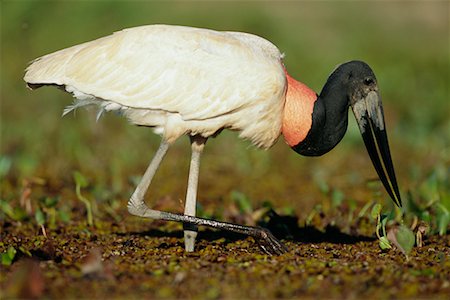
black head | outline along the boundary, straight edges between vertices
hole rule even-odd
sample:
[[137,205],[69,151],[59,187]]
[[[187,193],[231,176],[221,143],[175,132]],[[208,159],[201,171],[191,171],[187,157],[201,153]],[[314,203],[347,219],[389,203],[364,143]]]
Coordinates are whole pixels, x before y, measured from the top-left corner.
[[339,66],[332,72],[314,106],[312,127],[305,140],[293,148],[299,154],[310,156],[322,155],[335,147],[343,137],[346,131],[348,122],[348,107],[351,106],[370,157],[377,172],[385,188],[395,203],[401,207],[401,200],[390,152],[385,126],[383,109],[377,81],[374,73],[368,65],[361,61],[350,61]]
[[374,73],[370,67],[365,62],[359,61],[351,61],[338,66],[330,76],[328,80],[334,82],[334,84],[340,85],[345,91],[347,97],[346,101],[349,105],[353,105],[359,100],[365,98],[370,91],[378,91],[377,81]]

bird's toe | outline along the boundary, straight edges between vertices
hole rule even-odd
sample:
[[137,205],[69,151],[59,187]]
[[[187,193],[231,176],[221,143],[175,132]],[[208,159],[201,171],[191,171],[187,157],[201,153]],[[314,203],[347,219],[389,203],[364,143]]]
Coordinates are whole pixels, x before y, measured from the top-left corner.
[[288,252],[288,248],[279,240],[267,229],[263,228],[259,228],[261,229],[260,234],[261,232],[260,237],[258,240],[258,242],[262,250],[266,253],[270,255],[280,255],[285,253]]

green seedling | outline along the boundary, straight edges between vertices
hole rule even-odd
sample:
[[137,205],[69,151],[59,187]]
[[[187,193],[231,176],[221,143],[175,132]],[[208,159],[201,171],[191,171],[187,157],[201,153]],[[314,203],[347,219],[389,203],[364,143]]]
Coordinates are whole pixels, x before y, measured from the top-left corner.
[[392,228],[386,233],[386,225],[388,218],[388,216],[384,214],[381,214],[382,207],[379,203],[373,206],[371,213],[372,218],[377,220],[376,234],[379,240],[379,245],[382,250],[386,250],[392,248],[391,243],[395,245],[398,249],[404,253],[407,258],[409,254],[414,246],[416,239],[414,234],[411,229],[404,225],[402,225]]
[[440,236],[444,236],[446,233],[447,232],[450,221],[450,215],[449,211],[443,204],[439,203],[436,204],[440,211],[441,212],[437,214],[437,226],[438,232]]
[[94,225],[91,202],[81,194],[81,188],[84,188],[88,186],[88,181],[80,172],[76,171],[73,174],[76,186],[76,194],[78,199],[82,202],[83,202],[86,208],[87,214],[87,222],[89,226],[93,226]]
[[383,236],[379,238],[379,245],[382,250],[387,250],[392,248],[388,239],[386,236]]
[[58,210],[58,217],[62,222],[67,223],[70,221],[70,216],[68,212],[64,210]]
[[46,197],[44,203],[46,207],[45,209],[47,214],[49,218],[49,227],[51,228],[55,228],[56,226],[56,211],[55,207],[59,199],[55,197],[51,198],[50,197]]
[[2,265],[8,266],[11,265],[14,259],[17,252],[17,251],[14,247],[10,246],[7,250],[7,251],[1,254],[1,261]]
[[[431,233],[438,234],[442,236],[447,233],[450,220],[450,183],[448,170],[446,166],[442,165],[438,165],[419,186],[418,193],[410,193],[409,202],[412,206],[412,208],[419,218],[431,225]],[[425,204],[420,205],[421,202]]]
[[[376,233],[377,237],[379,240],[379,245],[382,250],[386,250],[392,248],[390,244],[386,234],[386,230],[387,216],[381,214],[382,207],[381,204],[375,204],[372,209],[371,214],[372,218],[377,220]],[[382,235],[380,235],[380,230],[382,231]]]
[[56,206],[59,201],[59,197],[45,197],[40,200],[40,206],[42,210],[43,213],[45,213],[47,222],[49,228],[55,228],[56,226],[56,216],[57,218]]
[[0,200],[0,218],[3,218],[3,215],[5,215],[11,219],[15,221],[22,221],[26,219],[28,217],[25,211],[25,210],[20,207],[17,207],[13,208],[8,202],[4,200]]
[[19,251],[25,255],[29,257],[33,257],[32,256],[31,252],[22,246],[19,246]]
[[35,213],[35,219],[37,223],[41,228],[42,232],[45,237],[47,237],[46,231],[45,228],[46,217],[40,208],[38,208]]
[[345,198],[345,195],[341,190],[337,189],[333,189],[331,195],[331,197],[332,207],[336,208],[340,206]]
[[251,213],[253,210],[252,205],[250,200],[244,193],[237,191],[232,191],[231,194],[231,199],[235,202],[241,213]]
[[[367,212],[369,209],[374,203],[374,201],[372,200],[368,202],[362,207],[362,208],[358,214],[358,218],[362,218]],[[374,219],[377,217],[373,217]]]
[[411,191],[408,193],[406,210],[405,214],[414,216],[428,225],[430,234],[438,234],[442,236],[447,233],[450,222],[450,197],[448,181],[446,176],[438,176],[438,172],[433,172],[420,186],[418,191]]

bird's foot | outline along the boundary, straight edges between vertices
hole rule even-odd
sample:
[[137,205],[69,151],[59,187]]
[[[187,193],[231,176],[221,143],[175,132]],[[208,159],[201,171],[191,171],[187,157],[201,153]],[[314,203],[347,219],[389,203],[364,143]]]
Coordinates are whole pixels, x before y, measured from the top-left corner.
[[185,230],[184,232],[185,250],[187,252],[193,252],[194,250],[195,243],[196,241],[197,231]]
[[193,252],[196,240],[196,238],[198,234],[198,228],[195,224],[184,223],[183,226],[184,232],[184,236],[185,248],[186,252]]
[[256,239],[256,240],[259,244],[260,248],[267,254],[272,255],[280,255],[285,253],[288,252],[288,248],[280,241],[267,229],[263,228],[259,228],[259,235]]

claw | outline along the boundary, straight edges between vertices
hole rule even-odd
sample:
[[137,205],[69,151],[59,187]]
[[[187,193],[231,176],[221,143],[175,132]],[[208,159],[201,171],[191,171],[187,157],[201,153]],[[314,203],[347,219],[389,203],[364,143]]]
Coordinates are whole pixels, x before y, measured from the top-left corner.
[[259,244],[260,247],[266,254],[271,255],[280,255],[285,253],[288,252],[288,248],[280,241],[267,229],[263,228],[259,228],[259,237],[256,239]]

